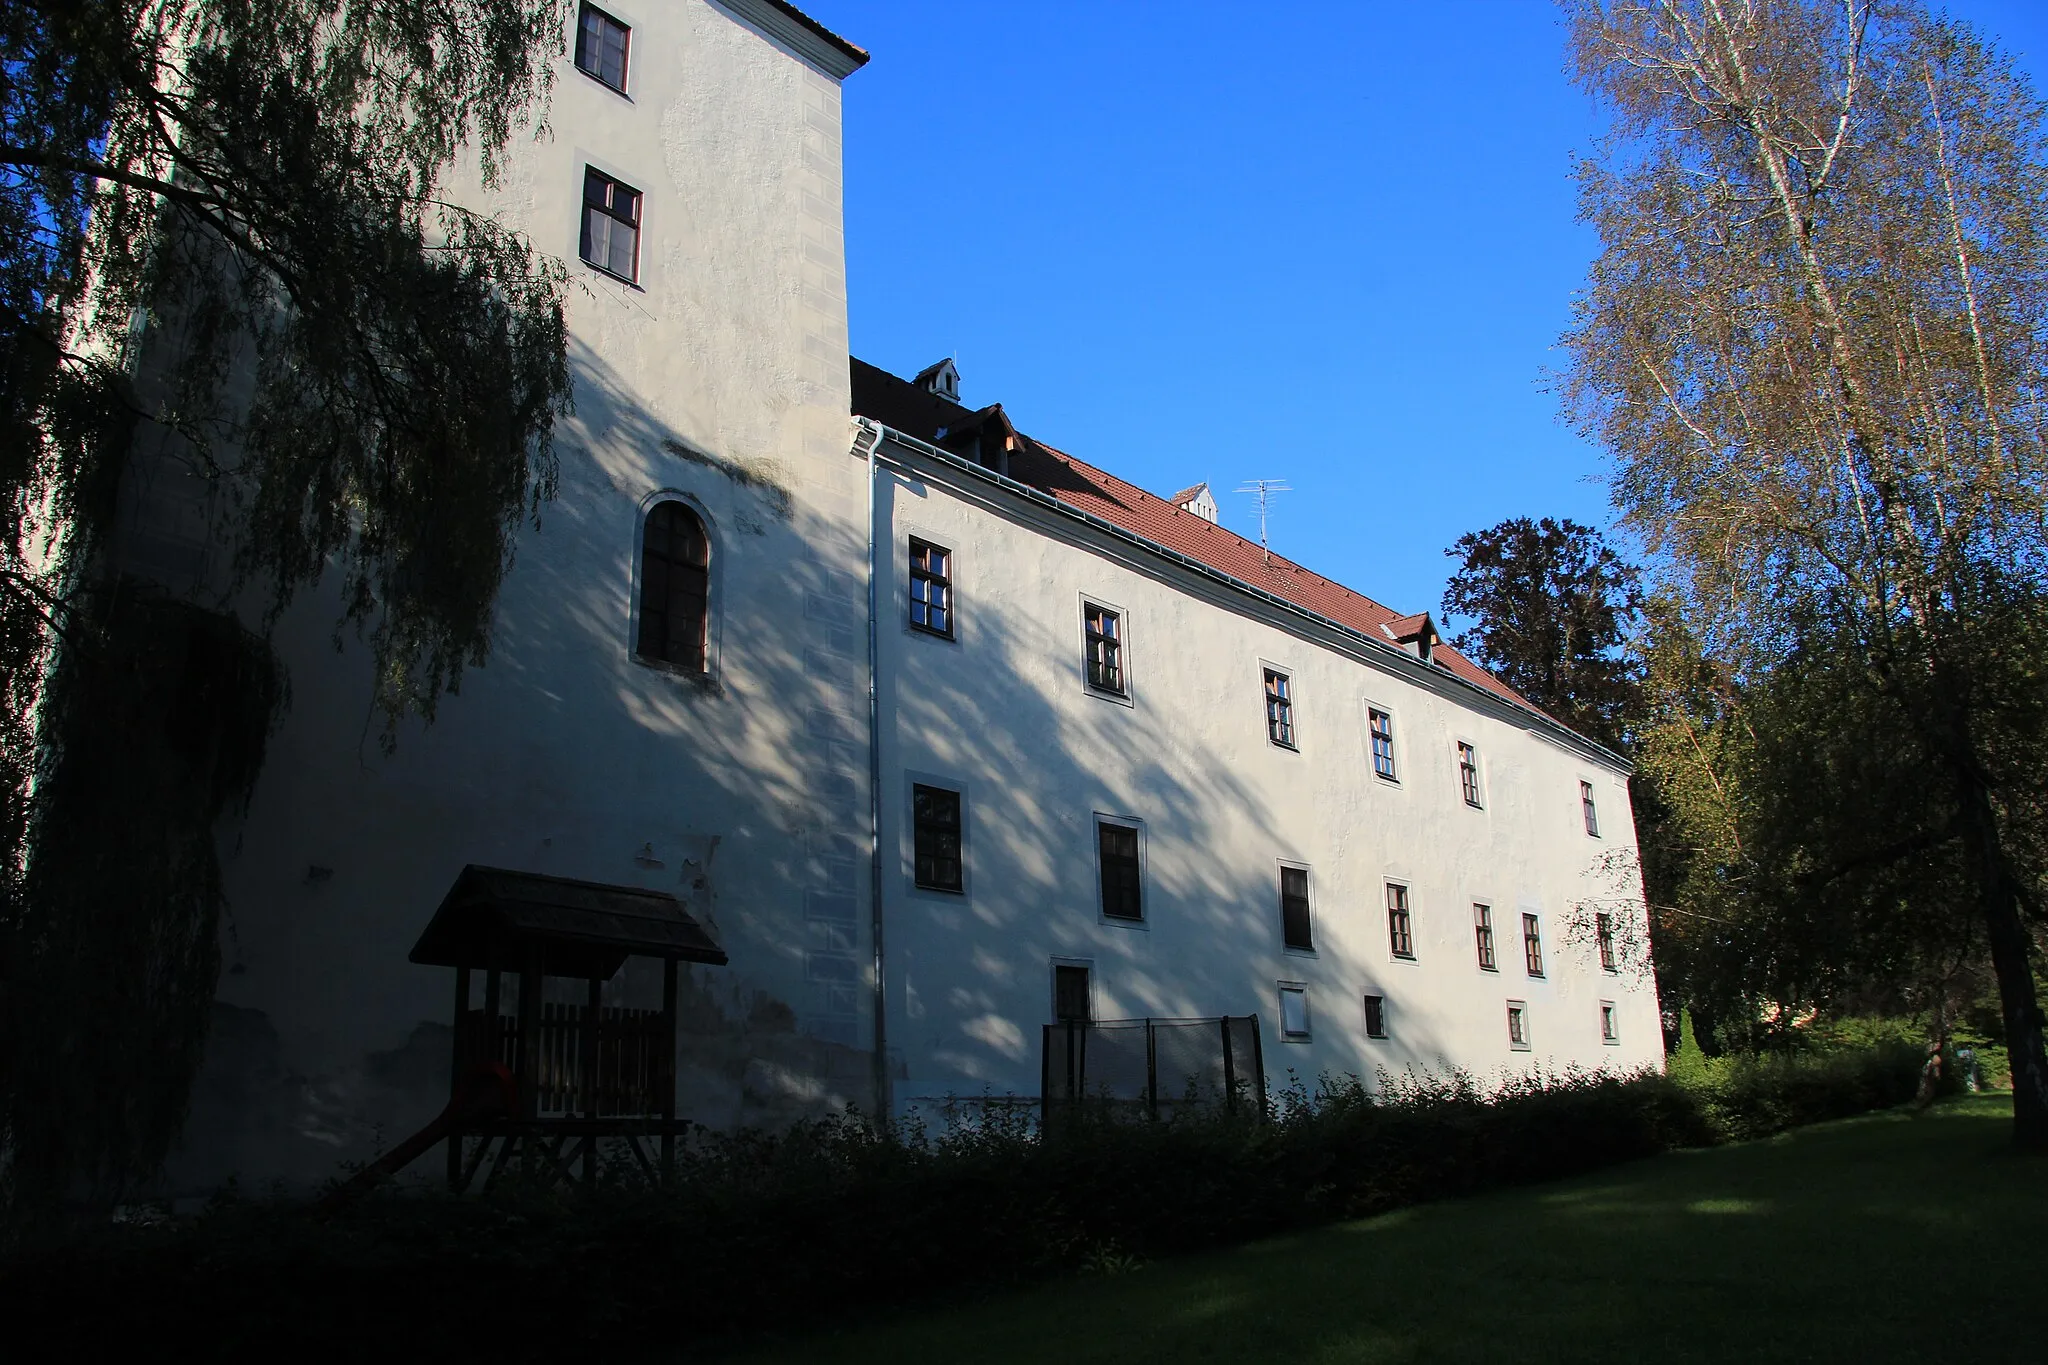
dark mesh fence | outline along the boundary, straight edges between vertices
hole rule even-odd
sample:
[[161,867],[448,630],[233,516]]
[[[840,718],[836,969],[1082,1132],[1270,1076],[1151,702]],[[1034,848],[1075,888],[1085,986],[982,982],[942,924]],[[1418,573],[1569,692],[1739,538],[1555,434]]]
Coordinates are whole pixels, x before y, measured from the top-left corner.
[[1110,1111],[1159,1116],[1187,1106],[1219,1106],[1234,1112],[1264,1113],[1265,1091],[1259,1024],[1256,1016],[1199,1019],[1147,1019],[1055,1023],[1043,1028],[1043,1096],[1046,1119],[1053,1122],[1058,1111],[1083,1103]]

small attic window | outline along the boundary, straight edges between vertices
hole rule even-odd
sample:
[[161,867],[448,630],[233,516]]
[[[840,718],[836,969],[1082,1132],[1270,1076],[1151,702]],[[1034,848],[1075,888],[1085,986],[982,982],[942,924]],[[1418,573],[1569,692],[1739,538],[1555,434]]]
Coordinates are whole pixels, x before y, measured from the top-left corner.
[[914,380],[917,385],[938,397],[954,403],[959,403],[959,374],[953,360],[949,357],[921,371]]

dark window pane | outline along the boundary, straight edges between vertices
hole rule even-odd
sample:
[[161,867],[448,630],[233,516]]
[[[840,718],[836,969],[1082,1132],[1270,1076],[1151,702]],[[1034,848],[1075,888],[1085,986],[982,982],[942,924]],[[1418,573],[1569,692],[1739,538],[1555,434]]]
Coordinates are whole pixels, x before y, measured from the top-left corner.
[[958,791],[913,784],[913,826],[914,882],[919,887],[958,893],[962,890],[961,798]]
[[1294,743],[1294,728],[1292,716],[1291,681],[1287,675],[1269,669],[1264,671],[1266,704],[1266,716],[1269,738],[1273,743],[1292,747]]
[[1118,614],[1090,604],[1085,611],[1085,641],[1088,683],[1097,689],[1122,694],[1124,689]]
[[1378,1038],[1386,1037],[1385,999],[1378,995],[1364,995],[1365,1022],[1366,1032],[1369,1037]]
[[629,28],[588,4],[581,11],[574,61],[579,69],[624,93],[625,87]]
[[1596,936],[1601,965],[1604,970],[1612,972],[1616,970],[1616,958],[1611,914],[1601,913],[1596,916]]
[[627,280],[636,280],[640,193],[591,168],[586,167],[583,219],[579,250],[583,261]]
[[1490,907],[1484,905],[1474,904],[1474,915],[1479,967],[1488,971],[1496,970],[1494,938]]
[[1057,965],[1055,969],[1055,1015],[1058,1022],[1086,1022],[1091,1018],[1089,969],[1083,966]]
[[665,501],[650,509],[643,528],[640,625],[636,651],[643,658],[675,664],[689,671],[702,672],[706,666],[706,629],[708,613],[708,541],[701,521],[690,507],[681,502]]
[[1537,915],[1525,913],[1522,917],[1525,943],[1525,956],[1527,973],[1534,978],[1544,975],[1539,922]]
[[1102,907],[1105,916],[1136,921],[1143,918],[1139,837],[1136,829],[1102,822],[1098,827]]
[[1598,837],[1598,821],[1593,789],[1590,783],[1581,782],[1580,786],[1585,829],[1589,836]]
[[1386,888],[1391,952],[1397,957],[1410,958],[1414,956],[1411,919],[1408,902],[1407,887],[1389,883]]
[[1312,948],[1307,870],[1298,868],[1282,867],[1280,882],[1284,942],[1287,947],[1308,950]]
[[1458,743],[1458,749],[1461,785],[1464,799],[1468,805],[1479,807],[1481,803],[1477,776],[1476,751],[1470,744]]

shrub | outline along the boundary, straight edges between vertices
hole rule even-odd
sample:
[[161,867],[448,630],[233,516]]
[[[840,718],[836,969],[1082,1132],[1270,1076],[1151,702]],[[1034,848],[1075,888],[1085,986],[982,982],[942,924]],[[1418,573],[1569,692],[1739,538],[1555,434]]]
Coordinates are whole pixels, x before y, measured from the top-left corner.
[[302,1207],[229,1203],[186,1225],[117,1230],[17,1260],[0,1281],[0,1302],[17,1341],[40,1333],[70,1356],[107,1355],[136,1344],[212,1359],[312,1355],[523,1360],[601,1344],[608,1354],[686,1350],[726,1335],[821,1326],[876,1307],[945,1298],[1074,1270],[1124,1271],[1148,1259],[1505,1184],[1554,1178],[1682,1146],[1708,1144],[1903,1101],[1913,1095],[1919,1055],[1895,1048],[1817,1057],[1705,1059],[1630,1077],[1575,1072],[1481,1088],[1470,1076],[1339,1078],[1285,1092],[1266,1121],[1195,1111],[1152,1122],[1083,1114],[1045,1141],[1012,1108],[971,1105],[941,1133],[879,1130],[854,1114],[773,1133],[702,1134],[667,1190],[611,1182],[595,1193],[512,1187],[483,1200],[390,1192],[321,1220]]

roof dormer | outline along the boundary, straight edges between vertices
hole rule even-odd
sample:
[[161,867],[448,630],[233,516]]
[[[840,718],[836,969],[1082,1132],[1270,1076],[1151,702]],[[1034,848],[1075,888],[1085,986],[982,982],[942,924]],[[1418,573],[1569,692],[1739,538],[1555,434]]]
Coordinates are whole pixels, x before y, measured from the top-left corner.
[[1440,635],[1429,614],[1424,612],[1396,619],[1381,626],[1383,633],[1422,662],[1431,662],[1434,648],[1440,640]]
[[919,372],[913,382],[927,391],[950,402],[959,403],[959,374],[954,359],[947,357]]

